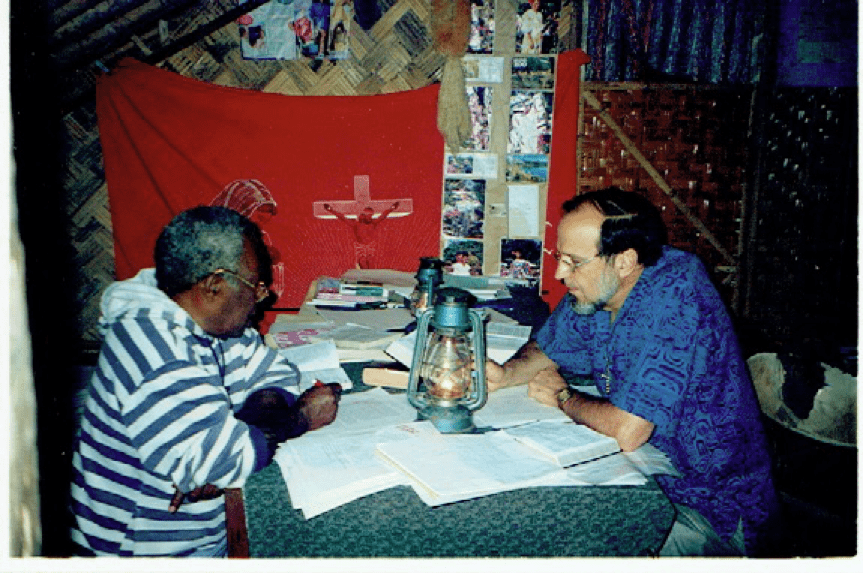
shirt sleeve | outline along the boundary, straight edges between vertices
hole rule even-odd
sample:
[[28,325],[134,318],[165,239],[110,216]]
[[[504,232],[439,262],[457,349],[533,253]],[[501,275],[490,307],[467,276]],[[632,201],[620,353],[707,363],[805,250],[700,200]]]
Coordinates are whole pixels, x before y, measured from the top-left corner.
[[124,414],[132,442],[139,451],[140,458],[148,470],[171,481],[184,492],[206,484],[222,487],[239,487],[251,473],[263,467],[269,460],[263,434],[233,416],[253,391],[265,388],[276,388],[289,395],[292,404],[298,392],[298,370],[274,350],[266,347],[257,331],[248,330],[240,338],[215,341],[216,367],[180,360],[168,362],[151,373],[125,400]]
[[291,404],[300,393],[299,388],[300,373],[297,367],[281,355],[276,350],[265,345],[259,333],[249,328],[242,338],[225,343],[224,354],[225,385],[229,390],[234,412],[239,411],[249,394],[255,391],[267,388],[275,388],[291,395],[289,399]]
[[585,320],[578,321],[578,316],[571,308],[569,302],[569,295],[566,295],[558,304],[549,317],[537,333],[535,339],[540,348],[546,356],[553,360],[564,374],[575,375],[584,375],[590,373],[591,363],[590,359],[591,353],[588,342],[590,334]]
[[230,399],[219,375],[200,365],[181,361],[175,361],[166,364],[147,377],[124,401],[123,415],[130,439],[146,469],[154,474],[172,482],[184,492],[206,484],[222,487],[239,487],[258,464],[258,455],[249,426],[234,417]]

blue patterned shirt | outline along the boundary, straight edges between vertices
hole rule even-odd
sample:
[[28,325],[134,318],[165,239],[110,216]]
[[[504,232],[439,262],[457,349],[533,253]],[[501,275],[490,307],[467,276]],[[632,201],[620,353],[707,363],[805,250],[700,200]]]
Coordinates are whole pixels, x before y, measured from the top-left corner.
[[730,539],[742,517],[748,553],[759,543],[759,534],[776,504],[767,446],[760,418],[760,409],[727,312],[701,262],[693,255],[666,246],[657,265],[645,268],[612,324],[609,311],[599,311],[589,317],[575,314],[566,295],[537,335],[537,344],[567,374],[592,376],[600,392],[616,406],[656,425],[649,441],[668,455],[683,477],[658,476],[657,481],[672,501],[700,511],[723,539]]

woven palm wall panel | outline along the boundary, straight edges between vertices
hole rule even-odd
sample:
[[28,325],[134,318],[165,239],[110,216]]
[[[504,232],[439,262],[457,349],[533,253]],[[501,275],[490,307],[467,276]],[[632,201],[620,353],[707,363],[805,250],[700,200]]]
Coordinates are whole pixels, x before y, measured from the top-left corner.
[[[635,147],[628,147],[591,106],[585,105],[583,125],[579,143],[582,165],[578,183],[582,191],[613,185],[629,190],[640,190],[662,209],[672,245],[699,254],[721,290],[727,304],[733,304],[736,290],[738,256],[740,252],[743,201],[747,172],[751,93],[749,89],[724,89],[676,85],[661,87],[629,84],[618,86],[587,82],[583,88],[594,94],[604,111],[622,130]],[[686,211],[681,210],[633,155],[634,150],[640,152],[665,182]]]

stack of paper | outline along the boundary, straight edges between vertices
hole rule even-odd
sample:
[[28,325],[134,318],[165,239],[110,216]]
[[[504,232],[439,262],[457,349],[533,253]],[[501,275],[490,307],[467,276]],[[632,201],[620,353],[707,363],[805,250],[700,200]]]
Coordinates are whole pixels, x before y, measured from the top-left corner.
[[380,461],[374,454],[375,446],[379,441],[393,442],[425,432],[436,432],[430,423],[413,424],[417,413],[408,403],[404,395],[391,395],[381,389],[343,395],[336,419],[332,424],[293,440],[289,440],[280,446],[274,458],[279,465],[294,507],[302,512],[307,519],[364,496],[407,482],[403,475]]
[[675,468],[662,453],[648,445],[641,447],[656,452],[641,456],[637,463],[632,458],[634,454],[617,453],[566,468],[521,442],[504,430],[475,435],[420,434],[394,443],[379,443],[376,452],[379,457],[403,473],[419,497],[430,507],[521,488],[541,486],[606,486],[639,485],[646,483],[646,476],[661,473],[677,474]]
[[275,457],[286,483],[293,505],[308,519],[359,498],[398,485],[409,485],[426,504],[434,506],[525,487],[544,486],[636,485],[646,482],[646,476],[658,473],[677,474],[665,455],[648,444],[631,454],[618,453],[566,468],[518,440],[516,434],[525,435],[524,427],[536,426],[535,430],[574,423],[561,420],[559,410],[542,405],[529,398],[522,387],[493,392],[474,420],[481,426],[480,414],[507,427],[506,432],[483,427],[484,433],[464,435],[439,433],[430,422],[415,422],[416,412],[403,394],[389,394],[381,388],[343,396],[336,419],[332,424],[281,445]]
[[272,324],[265,339],[269,346],[282,349],[317,342],[332,341],[335,345],[340,361],[393,361],[391,357],[384,352],[385,347],[404,335],[402,330],[412,319],[407,309],[390,309],[344,312],[322,310],[318,309],[311,317],[307,314],[304,320],[278,320]]
[[477,435],[461,435],[457,434],[419,435],[398,442],[377,444],[377,454],[389,464],[403,472],[420,498],[428,505],[435,506],[511,490],[538,485],[553,485],[564,480],[562,468],[543,458],[501,431]]
[[651,445],[645,444],[633,452],[616,454],[595,460],[589,463],[571,467],[567,471],[567,477],[572,480],[578,485],[600,485],[604,486],[621,485],[640,485],[646,483],[647,476],[661,474],[676,476],[680,475],[666,455]]

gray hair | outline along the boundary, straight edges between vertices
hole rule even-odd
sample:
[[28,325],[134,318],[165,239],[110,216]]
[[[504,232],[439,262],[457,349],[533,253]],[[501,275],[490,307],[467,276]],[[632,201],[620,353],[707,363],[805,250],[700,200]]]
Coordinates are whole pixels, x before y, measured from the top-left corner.
[[163,229],[156,243],[154,254],[158,287],[169,296],[184,292],[220,268],[236,272],[243,254],[244,239],[248,239],[256,252],[261,269],[267,268],[267,251],[259,228],[249,220],[231,209],[214,206],[198,206],[180,213]]

